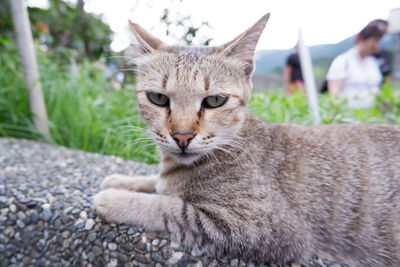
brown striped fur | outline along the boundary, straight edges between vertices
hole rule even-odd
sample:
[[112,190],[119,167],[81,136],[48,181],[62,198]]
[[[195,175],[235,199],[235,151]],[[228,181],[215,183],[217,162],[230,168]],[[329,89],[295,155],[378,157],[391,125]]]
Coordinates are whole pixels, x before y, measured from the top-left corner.
[[[215,256],[227,255],[257,262],[281,264],[304,261],[314,252],[331,256],[351,266],[400,266],[400,127],[387,125],[342,125],[308,126],[265,123],[250,115],[246,106],[250,94],[254,48],[269,17],[265,16],[251,28],[227,44],[217,47],[196,48],[168,46],[135,24],[131,25],[138,41],[136,45],[138,53],[136,60],[138,66],[137,99],[143,116],[152,132],[162,155],[161,172],[158,177],[128,177],[118,174],[107,177],[102,184],[102,190],[94,197],[94,209],[108,221],[140,225],[149,230],[166,231],[176,240],[190,247],[198,247]],[[197,134],[187,148],[188,155],[179,155],[179,148],[171,136],[174,131]],[[215,94],[229,96],[225,105],[214,109],[207,109],[201,106],[202,99]],[[166,94],[171,102],[169,108],[152,105],[146,97],[148,91]],[[155,191],[159,194],[148,194]]]

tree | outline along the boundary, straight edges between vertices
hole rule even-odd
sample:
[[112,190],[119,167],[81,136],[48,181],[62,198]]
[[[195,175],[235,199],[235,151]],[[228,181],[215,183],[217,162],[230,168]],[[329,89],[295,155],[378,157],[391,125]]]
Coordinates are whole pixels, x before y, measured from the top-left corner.
[[[79,0],[75,6],[62,0],[51,0],[49,9],[44,9],[32,7],[28,8],[29,16],[32,27],[33,37],[41,44],[60,55],[68,53],[67,57],[73,56],[77,60],[84,58],[96,59],[110,53],[111,34],[111,30],[107,24],[103,23],[99,17],[85,12],[83,0]],[[9,37],[13,36],[13,32],[11,16],[8,12],[8,1],[2,1],[0,4],[0,35]]]

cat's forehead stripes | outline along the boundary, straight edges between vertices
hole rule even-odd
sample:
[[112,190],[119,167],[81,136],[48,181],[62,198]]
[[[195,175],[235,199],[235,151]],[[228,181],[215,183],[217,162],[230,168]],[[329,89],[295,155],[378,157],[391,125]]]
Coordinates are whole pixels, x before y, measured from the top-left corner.
[[175,78],[177,82],[179,80],[180,72],[180,68],[182,63],[182,59],[184,59],[180,56],[178,56],[176,61],[175,64]]
[[168,79],[168,74],[163,74],[162,89],[164,89],[165,90],[167,85]]
[[209,89],[210,84],[209,77],[205,76],[207,77],[204,77],[204,87],[207,92]]

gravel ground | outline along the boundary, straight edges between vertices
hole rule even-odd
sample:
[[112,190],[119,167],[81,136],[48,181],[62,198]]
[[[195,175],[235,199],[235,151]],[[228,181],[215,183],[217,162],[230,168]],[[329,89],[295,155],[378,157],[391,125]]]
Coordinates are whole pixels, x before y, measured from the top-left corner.
[[[77,151],[43,143],[18,139],[0,138],[0,266],[169,266],[256,266],[236,259],[212,259],[196,251],[185,251],[181,245],[169,240],[168,236],[152,232],[146,232],[142,229],[134,226],[109,224],[98,218],[91,208],[91,197],[97,192],[100,181],[106,176],[115,173],[130,175],[139,174],[150,174],[157,171],[157,167],[113,157]],[[306,265],[293,263],[291,267],[309,266],[314,267],[341,267],[337,263],[326,261],[314,256]]]

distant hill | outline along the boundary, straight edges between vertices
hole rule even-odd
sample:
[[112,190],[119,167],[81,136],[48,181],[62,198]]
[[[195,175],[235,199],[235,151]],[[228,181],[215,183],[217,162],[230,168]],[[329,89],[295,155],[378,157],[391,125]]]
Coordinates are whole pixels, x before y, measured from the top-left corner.
[[[285,50],[261,50],[257,51],[256,56],[256,69],[254,75],[261,75],[266,74],[275,69],[284,65],[287,57],[291,53],[292,49],[287,49]],[[310,48],[310,52],[313,61],[317,61],[321,59],[332,59],[338,55],[344,52],[353,46],[354,42],[354,36],[347,38],[340,42],[335,44],[327,44],[312,46]],[[392,50],[396,44],[396,39],[394,35],[386,35],[382,40],[381,45],[386,49]]]
[[[257,51],[256,58],[256,67],[254,76],[266,74],[275,69],[284,65],[287,57],[288,57],[292,50],[293,49],[288,49],[284,50],[261,50]],[[329,58],[333,58],[351,48],[354,43],[354,37],[350,37],[338,43],[334,44],[327,44],[312,46],[310,48],[310,53],[313,61]]]

